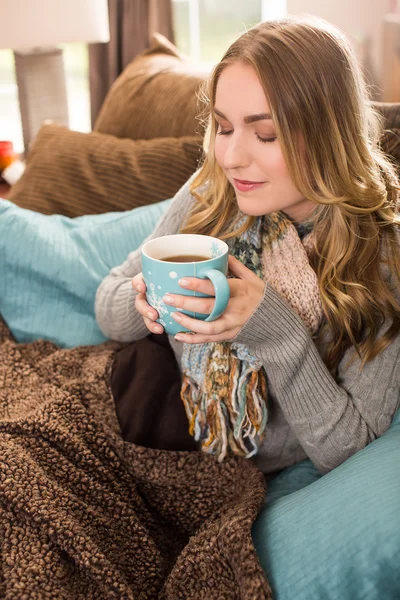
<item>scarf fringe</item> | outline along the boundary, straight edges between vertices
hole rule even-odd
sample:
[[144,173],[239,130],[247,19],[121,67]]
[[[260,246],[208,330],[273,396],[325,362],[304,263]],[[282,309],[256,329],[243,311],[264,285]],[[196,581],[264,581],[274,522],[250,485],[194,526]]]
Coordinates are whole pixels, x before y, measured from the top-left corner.
[[195,439],[201,443],[202,451],[216,455],[220,463],[231,452],[235,455],[249,458],[256,453],[261,442],[267,422],[268,414],[266,402],[267,388],[265,372],[261,369],[255,372],[246,362],[236,359],[230,369],[224,373],[224,380],[219,390],[210,394],[208,389],[200,390],[199,386],[185,373],[183,379],[181,391],[181,396],[189,422],[189,432]]

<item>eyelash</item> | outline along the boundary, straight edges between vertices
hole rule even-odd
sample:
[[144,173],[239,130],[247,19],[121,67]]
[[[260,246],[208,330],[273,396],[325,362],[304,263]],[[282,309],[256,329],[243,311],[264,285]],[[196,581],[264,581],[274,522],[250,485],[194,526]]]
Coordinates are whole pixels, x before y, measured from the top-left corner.
[[[256,132],[255,134],[256,136],[259,141],[263,143],[272,143],[277,139],[276,135],[275,137],[267,138],[261,138]],[[221,130],[216,133],[219,135],[229,135],[233,132],[231,131],[225,131]]]

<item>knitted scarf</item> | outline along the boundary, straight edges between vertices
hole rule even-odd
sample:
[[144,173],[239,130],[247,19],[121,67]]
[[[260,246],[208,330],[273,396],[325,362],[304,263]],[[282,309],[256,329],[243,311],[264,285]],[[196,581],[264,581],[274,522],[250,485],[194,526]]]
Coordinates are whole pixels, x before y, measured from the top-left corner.
[[[268,418],[268,376],[260,361],[252,355],[245,345],[233,342],[219,342],[198,345],[184,344],[182,361],[183,375],[181,395],[189,422],[189,431],[201,445],[203,451],[216,455],[221,462],[229,453],[249,458],[256,453],[263,439]],[[243,234],[229,241],[230,253],[261,278],[271,285],[301,318],[311,335],[318,330],[323,314],[317,278],[308,260],[308,256],[312,248],[312,232],[297,230],[284,213],[279,212],[257,218],[253,226]]]

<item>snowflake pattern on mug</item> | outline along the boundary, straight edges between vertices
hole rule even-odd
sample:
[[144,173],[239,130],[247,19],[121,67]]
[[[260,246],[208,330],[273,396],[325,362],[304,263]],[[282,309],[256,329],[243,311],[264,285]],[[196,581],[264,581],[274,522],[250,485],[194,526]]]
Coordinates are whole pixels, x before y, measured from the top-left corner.
[[216,258],[223,254],[217,242],[213,241],[211,245],[211,254],[212,258]]
[[162,319],[162,315],[168,314],[168,308],[163,301],[162,297],[158,295],[155,291],[155,283],[150,283],[149,287],[151,291],[147,293],[147,299],[149,304],[155,309],[156,309],[160,317],[159,322],[165,326],[165,322]]

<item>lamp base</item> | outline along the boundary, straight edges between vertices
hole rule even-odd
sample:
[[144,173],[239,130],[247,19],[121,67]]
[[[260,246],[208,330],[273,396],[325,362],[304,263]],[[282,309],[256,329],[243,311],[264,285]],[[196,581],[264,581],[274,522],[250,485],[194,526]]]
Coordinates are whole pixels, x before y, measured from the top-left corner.
[[25,151],[27,152],[30,144],[45,120],[51,120],[59,124],[68,126],[68,108],[62,49],[53,48],[49,49],[35,49],[28,52],[14,51],[14,57]]

